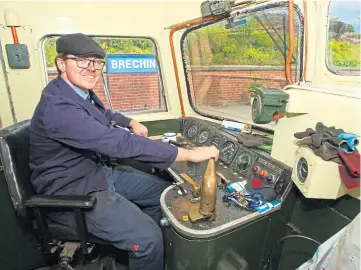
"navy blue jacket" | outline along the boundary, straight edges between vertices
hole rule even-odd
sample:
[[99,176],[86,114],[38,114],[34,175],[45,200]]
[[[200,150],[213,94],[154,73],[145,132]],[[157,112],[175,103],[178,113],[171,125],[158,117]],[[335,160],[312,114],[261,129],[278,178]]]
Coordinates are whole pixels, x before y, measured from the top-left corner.
[[31,121],[30,130],[30,159],[31,181],[37,193],[42,194],[82,195],[108,188],[104,169],[94,153],[100,154],[111,157],[124,158],[132,158],[162,169],[168,168],[174,161],[178,153],[177,148],[171,145],[133,134],[119,128],[112,128],[108,126],[110,121],[115,121],[118,125],[127,127],[132,120],[119,113],[115,113],[104,108],[102,103],[92,90],[90,93],[95,105],[81,97],[60,77],[50,82],[44,89]]

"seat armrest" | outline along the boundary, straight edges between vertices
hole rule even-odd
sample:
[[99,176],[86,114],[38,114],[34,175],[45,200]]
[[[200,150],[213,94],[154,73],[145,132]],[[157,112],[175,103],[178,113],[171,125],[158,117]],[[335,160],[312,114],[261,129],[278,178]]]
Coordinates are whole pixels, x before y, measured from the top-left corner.
[[25,202],[26,207],[41,207],[64,208],[72,208],[91,209],[95,207],[96,201],[96,197],[82,195],[77,196],[71,195],[73,196],[63,195],[34,195]]

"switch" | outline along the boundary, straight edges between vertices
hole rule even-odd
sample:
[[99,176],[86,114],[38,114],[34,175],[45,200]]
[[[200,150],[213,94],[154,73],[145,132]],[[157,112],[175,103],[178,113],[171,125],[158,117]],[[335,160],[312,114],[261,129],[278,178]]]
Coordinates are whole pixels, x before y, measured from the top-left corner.
[[27,46],[24,44],[6,44],[5,47],[8,60],[8,63],[10,68],[19,69],[26,69],[30,68],[30,66],[29,55]]
[[265,170],[261,170],[259,173],[259,177],[261,178],[265,178],[263,177],[267,176],[267,172]]
[[269,183],[273,182],[274,180],[274,176],[272,175],[268,175],[270,176],[266,176],[268,177],[266,178]]
[[252,168],[252,172],[257,173],[259,171],[259,167],[258,166],[255,166]]

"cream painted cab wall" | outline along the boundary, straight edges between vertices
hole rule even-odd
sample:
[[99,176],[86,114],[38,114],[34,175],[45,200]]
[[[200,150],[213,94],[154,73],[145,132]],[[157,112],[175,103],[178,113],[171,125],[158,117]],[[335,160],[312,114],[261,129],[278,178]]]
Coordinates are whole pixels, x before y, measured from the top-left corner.
[[[12,115],[8,90],[6,80],[7,82],[7,75],[4,71],[4,59],[1,54],[0,57],[0,129],[3,127],[10,125],[14,123],[14,119]],[[1,43],[2,39],[0,35],[0,44],[1,48],[0,53],[3,49],[3,45]]]
[[[10,28],[6,27],[4,15],[7,9],[13,10],[19,16],[21,27],[17,27],[19,42],[28,46],[30,55],[31,68],[24,70],[12,70],[8,67],[6,55],[2,52],[5,60],[5,71],[9,76],[9,84],[13,100],[17,122],[31,117],[46,82],[42,51],[42,41],[45,36],[53,34],[62,34],[80,32],[91,35],[108,36],[128,36],[149,37],[154,39],[158,48],[158,52],[160,63],[162,69],[163,83],[165,89],[168,112],[156,113],[131,116],[139,121],[148,120],[156,120],[180,117],[180,109],[169,41],[169,30],[165,27],[195,18],[200,16],[200,1],[99,1],[90,3],[83,1],[74,2],[60,1],[0,1],[0,33],[2,45],[13,43]],[[181,53],[177,52],[179,57]],[[0,111],[3,112],[3,106]]]
[[[308,113],[305,115],[292,118],[281,118],[275,128],[275,138],[272,153],[272,157],[294,167],[296,159],[296,154],[298,147],[295,142],[294,133],[311,128],[315,129],[317,122],[321,122],[327,126],[334,126],[338,128],[342,128],[347,132],[355,133],[360,136],[361,130],[361,85],[360,76],[344,76],[336,75],[329,71],[326,65],[328,22],[328,10],[329,0],[320,1],[314,0],[309,0],[304,2],[307,6],[308,13],[305,17],[308,21],[307,37],[308,47],[308,53],[304,55],[307,64],[307,68],[304,78],[305,82],[288,86],[284,89],[290,94],[290,99],[286,109],[289,112],[293,112]],[[359,189],[355,189],[350,195],[360,198]],[[301,8],[304,4],[298,1]],[[313,24],[317,21],[317,25]]]
[[[281,161],[294,168],[298,147],[296,144],[297,139],[294,137],[294,133],[306,130],[308,128],[315,129],[317,122],[321,122],[327,126],[334,126],[337,128],[342,128],[347,132],[353,133],[360,136],[361,122],[360,104],[361,100],[359,95],[355,95],[357,89],[353,88],[344,89],[344,94],[341,93],[342,87],[336,92],[329,88],[325,89],[314,89],[302,86],[296,87],[290,86],[287,91],[290,95],[290,100],[286,110],[289,112],[300,112],[308,114],[292,118],[281,118],[276,126],[275,135],[272,153],[272,157]],[[359,188],[350,194],[359,197]]]

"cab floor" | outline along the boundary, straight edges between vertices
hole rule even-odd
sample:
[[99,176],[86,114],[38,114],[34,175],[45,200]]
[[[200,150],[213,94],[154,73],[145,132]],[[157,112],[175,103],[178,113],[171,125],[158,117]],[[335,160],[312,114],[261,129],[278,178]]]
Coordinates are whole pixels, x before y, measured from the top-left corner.
[[[116,267],[115,269],[108,266],[104,267],[104,260],[99,259],[99,260],[93,263],[85,264],[82,263],[72,264],[71,265],[72,268],[68,268],[68,270],[73,270],[71,269],[78,270],[129,270],[129,268],[127,265],[123,264],[117,262],[115,266]],[[35,270],[65,270],[65,268],[60,267],[59,263],[56,265],[43,267],[34,269]]]

